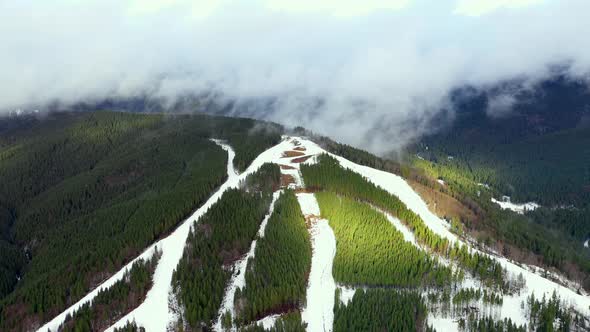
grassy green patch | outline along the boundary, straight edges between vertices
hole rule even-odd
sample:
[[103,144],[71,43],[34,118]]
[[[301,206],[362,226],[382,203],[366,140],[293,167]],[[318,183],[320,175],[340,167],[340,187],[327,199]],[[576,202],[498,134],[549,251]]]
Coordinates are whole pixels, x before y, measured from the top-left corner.
[[318,192],[316,196],[322,212],[322,217],[328,219],[336,237],[337,245],[333,268],[333,276],[337,282],[350,285],[393,286],[442,286],[451,282],[453,278],[452,270],[439,264],[425,252],[419,249],[411,243],[404,240],[402,233],[395,229],[382,213],[375,210],[365,203],[358,202],[346,197],[340,197],[330,192]]

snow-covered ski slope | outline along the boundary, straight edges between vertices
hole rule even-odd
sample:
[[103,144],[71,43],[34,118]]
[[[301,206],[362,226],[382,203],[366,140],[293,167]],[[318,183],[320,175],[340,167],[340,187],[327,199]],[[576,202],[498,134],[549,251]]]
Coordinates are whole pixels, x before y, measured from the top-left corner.
[[[308,331],[331,331],[333,326],[334,313],[333,313],[336,285],[332,275],[332,265],[336,250],[336,240],[333,232],[327,220],[319,218],[321,212],[317,201],[313,193],[296,193],[302,214],[311,225],[309,229],[312,243],[312,258],[311,267],[306,294],[306,304],[304,308],[300,308],[302,320],[306,323]],[[294,183],[287,185],[291,189],[299,190],[305,188],[299,169],[301,164],[293,161],[299,157],[282,158],[276,162],[283,166],[280,173],[293,177]],[[255,322],[266,329],[272,328],[280,315],[273,314]],[[300,143],[297,138],[287,138],[292,145],[292,149],[296,148]],[[305,155],[310,155],[308,151],[304,151]],[[306,148],[302,144],[298,148]]]
[[[173,272],[181,257],[190,228],[223,194],[227,189],[237,187],[240,181],[266,163],[288,164],[295,169],[282,169],[283,174],[292,175],[295,179],[294,189],[305,186],[298,171],[299,164],[290,162],[295,158],[285,158],[283,152],[293,150],[295,143],[304,149],[305,156],[312,156],[327,152],[312,141],[299,137],[284,137],[282,142],[259,155],[244,173],[238,175],[233,168],[233,150],[228,146],[218,142],[228,153],[228,179],[209,200],[179,226],[172,234],[152,245],[136,259],[146,259],[152,256],[156,247],[163,252],[154,275],[154,284],[143,303],[112,326],[107,331],[123,326],[128,322],[134,321],[148,331],[165,331],[169,323],[176,319],[169,307],[169,299],[172,293],[171,281]],[[331,273],[331,266],[335,251],[335,239],[328,222],[317,219],[311,230],[314,253],[312,260],[312,269],[308,286],[307,304],[302,313],[303,320],[308,323],[308,331],[330,331],[332,327],[334,294],[335,285]],[[550,295],[554,291],[564,300],[572,305],[582,314],[590,316],[590,296],[577,294],[573,289],[568,288],[534,273],[533,269],[519,266],[503,257],[491,256],[501,263],[513,276],[522,273],[526,281],[527,287],[519,296],[505,296],[500,314],[501,318],[508,317],[518,324],[527,323],[520,303],[533,292],[537,298],[545,294]],[[427,227],[436,233],[452,241],[464,242],[448,230],[448,224],[432,213],[426,204],[404,179],[394,174],[359,165],[339,156],[328,153],[335,158],[344,167],[364,176],[370,181],[396,196],[423,219]],[[78,302],[41,328],[40,331],[56,330],[67,314],[71,314],[83,304],[92,300],[100,289],[108,288],[122,277],[126,269],[132,265],[133,261],[126,266]],[[303,214],[319,215],[319,208],[312,194],[297,194]],[[429,324],[435,323],[435,327],[457,327],[450,319],[429,316]],[[266,327],[273,325],[277,315],[260,320]],[[393,226],[404,232],[404,227],[394,218],[389,218]],[[406,240],[415,240],[411,234],[403,233]],[[312,157],[304,163],[315,162]]]
[[320,209],[314,195],[310,193],[299,193],[297,195],[303,214],[311,221],[311,228],[310,228],[313,252],[311,268],[306,296],[307,304],[302,313],[302,320],[308,324],[307,331],[332,331],[334,315],[333,311],[334,305],[334,297],[336,286],[332,273],[332,268],[333,262],[336,252],[336,241],[335,236],[327,220],[318,218],[320,214]]

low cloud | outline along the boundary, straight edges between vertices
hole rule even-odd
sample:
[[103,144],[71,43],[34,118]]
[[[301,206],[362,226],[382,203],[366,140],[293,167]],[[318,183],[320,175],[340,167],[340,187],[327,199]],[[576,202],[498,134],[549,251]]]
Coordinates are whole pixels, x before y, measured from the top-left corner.
[[455,13],[470,16],[480,16],[501,9],[519,9],[542,3],[546,0],[459,0],[455,9]]
[[[58,101],[65,104],[84,100],[151,95],[170,101],[188,94],[214,91],[228,100],[270,100],[272,105],[260,112],[251,107],[251,115],[293,126],[298,125],[377,152],[384,152],[400,146],[432,129],[432,119],[449,111],[449,94],[455,88],[465,85],[484,87],[516,77],[531,84],[549,76],[549,65],[567,63],[571,78],[584,80],[590,70],[590,48],[586,47],[590,26],[587,19],[590,4],[587,0],[539,1],[520,1],[518,6],[502,1],[482,1],[483,5],[468,12],[464,1],[393,1],[371,1],[364,7],[349,1],[341,4],[332,1],[299,3],[284,1],[233,1],[215,0],[210,2],[168,1],[57,1],[8,0],[0,3],[0,39],[4,48],[0,55],[0,109],[8,110]],[[510,95],[491,99],[488,114],[501,114],[511,107]]]
[[500,94],[500,95],[488,97],[488,102],[487,109],[486,111],[488,115],[492,117],[499,118],[504,117],[510,114],[517,101],[516,96],[509,94]]

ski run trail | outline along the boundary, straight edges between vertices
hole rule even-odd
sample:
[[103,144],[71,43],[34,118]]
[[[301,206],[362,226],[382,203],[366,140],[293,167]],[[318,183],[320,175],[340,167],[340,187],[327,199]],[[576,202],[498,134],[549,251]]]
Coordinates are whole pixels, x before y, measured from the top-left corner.
[[297,197],[304,215],[310,222],[311,226],[310,230],[313,250],[311,268],[306,296],[307,305],[302,312],[302,320],[308,324],[307,331],[332,331],[334,315],[333,310],[336,285],[332,275],[332,266],[334,257],[336,253],[336,241],[335,236],[327,220],[323,219],[319,219],[320,213],[320,209],[314,195],[310,193],[298,193]]
[[[297,147],[304,148],[305,156],[315,156],[322,153],[326,153],[337,159],[341,166],[362,175],[369,181],[398,197],[408,208],[420,216],[432,231],[452,241],[468,245],[474,251],[480,251],[450,232],[448,223],[431,212],[426,204],[404,179],[394,174],[357,164],[339,156],[327,152],[313,142],[301,137],[285,137],[282,142],[260,154],[243,173],[238,174],[233,167],[234,152],[232,148],[221,141],[213,140],[228,153],[227,179],[214,194],[169,236],[153,244],[137,257],[87,295],[43,326],[38,331],[56,331],[68,314],[72,315],[84,304],[92,301],[100,290],[107,289],[120,280],[136,260],[151,258],[157,248],[162,254],[153,276],[153,285],[143,302],[107,330],[111,331],[133,321],[148,331],[166,331],[170,324],[176,322],[177,314],[169,305],[175,301],[172,292],[172,274],[182,256],[186,240],[192,226],[211,206],[217,202],[226,190],[238,187],[239,183],[265,163],[273,163],[290,166],[281,168],[281,173],[292,176],[295,181],[287,186],[292,189],[304,188],[304,182],[299,171],[300,164],[292,160],[300,157],[284,157],[283,153]],[[302,310],[302,320],[307,323],[307,331],[331,331],[333,323],[334,292],[337,287],[341,289],[341,301],[347,303],[354,293],[354,289],[336,285],[332,276],[332,265],[336,250],[336,240],[327,220],[320,218],[320,210],[314,195],[309,193],[296,193],[303,214],[311,225],[310,231],[313,250],[311,271],[309,276],[306,305]],[[497,319],[510,318],[515,324],[529,324],[521,305],[533,292],[536,298],[550,297],[554,291],[568,304],[585,316],[590,316],[590,297],[586,294],[578,294],[573,288],[574,284],[559,276],[552,275],[570,288],[541,276],[545,271],[535,267],[518,264],[499,255],[484,253],[499,262],[513,278],[522,273],[526,282],[525,288],[518,294],[503,296],[503,304],[494,314]],[[227,287],[219,314],[228,310],[233,313],[233,295],[236,289],[245,285],[245,272],[248,258],[254,256],[256,244],[254,239],[247,255],[237,262],[234,267],[235,272]],[[428,323],[440,331],[458,330],[458,321],[431,313],[428,317]],[[390,223],[402,233],[405,240],[417,245],[413,234],[397,219],[385,213]],[[276,191],[267,215],[261,224],[258,236],[263,237],[266,225],[281,191]],[[255,322],[265,328],[271,328],[280,315],[272,315]],[[462,287],[479,287],[479,281],[466,277]],[[222,331],[218,320],[214,327],[216,331]],[[310,158],[303,163],[314,163],[316,158]]]

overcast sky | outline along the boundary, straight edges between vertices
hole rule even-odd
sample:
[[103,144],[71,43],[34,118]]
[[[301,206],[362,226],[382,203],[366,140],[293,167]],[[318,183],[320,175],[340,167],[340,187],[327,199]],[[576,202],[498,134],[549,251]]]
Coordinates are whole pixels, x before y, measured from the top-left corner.
[[[325,0],[205,0],[199,1],[177,0],[0,0],[0,109],[9,109],[56,100],[67,102],[116,96],[132,96],[147,91],[172,98],[179,94],[215,89],[233,97],[279,97],[280,109],[270,119],[292,125],[300,125],[379,152],[400,144],[428,129],[426,123],[446,103],[450,89],[465,84],[484,86],[515,77],[525,77],[533,82],[546,76],[549,64],[571,63],[570,75],[575,79],[585,79],[590,71],[590,0]],[[320,97],[326,101],[320,109],[310,113],[308,106],[312,97]],[[509,101],[510,97],[502,96],[500,103]]]

